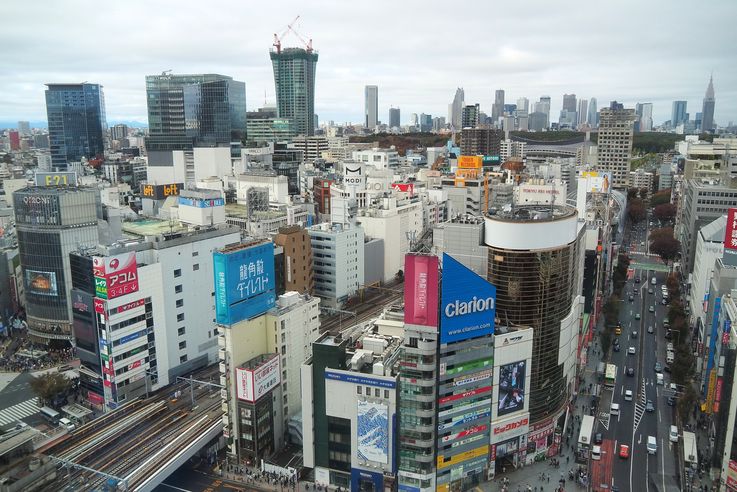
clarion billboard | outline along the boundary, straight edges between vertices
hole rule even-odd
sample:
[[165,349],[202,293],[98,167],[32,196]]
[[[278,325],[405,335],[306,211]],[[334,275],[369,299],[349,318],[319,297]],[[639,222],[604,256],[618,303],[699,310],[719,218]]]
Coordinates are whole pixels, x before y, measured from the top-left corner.
[[410,324],[434,327],[438,327],[438,281],[439,277],[438,266],[438,258],[434,256],[425,256],[409,254],[405,258],[405,284],[404,299],[405,303],[404,316],[404,322]]
[[494,333],[495,319],[496,287],[492,285],[449,255],[444,253],[443,258],[441,309],[441,321],[440,340],[441,344],[460,341]]

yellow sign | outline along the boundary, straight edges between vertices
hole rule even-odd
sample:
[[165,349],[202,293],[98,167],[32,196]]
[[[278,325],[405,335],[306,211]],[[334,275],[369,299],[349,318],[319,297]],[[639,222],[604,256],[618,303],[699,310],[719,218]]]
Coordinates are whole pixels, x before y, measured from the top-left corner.
[[482,156],[458,156],[458,169],[481,169],[483,164],[482,160]]
[[446,459],[444,456],[440,455],[437,458],[437,468],[442,469],[456,464],[460,462],[467,461],[488,454],[488,445],[485,445],[478,448],[464,452]]
[[714,406],[715,395],[717,378],[717,371],[714,367],[710,372],[709,381],[706,404],[705,413],[711,414]]

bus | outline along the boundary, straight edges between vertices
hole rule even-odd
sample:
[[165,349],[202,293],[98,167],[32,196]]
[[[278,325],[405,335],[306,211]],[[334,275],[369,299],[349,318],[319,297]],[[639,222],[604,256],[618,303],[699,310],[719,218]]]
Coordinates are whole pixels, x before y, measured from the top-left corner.
[[617,369],[616,365],[612,364],[607,364],[606,369],[604,385],[605,389],[614,390],[616,382]]
[[40,410],[41,415],[50,423],[57,426],[60,416],[61,417],[60,413],[47,406],[43,406]]
[[580,462],[584,462],[588,459],[592,445],[592,439],[595,420],[595,417],[590,415],[585,415],[582,419],[578,441],[577,452],[577,459]]

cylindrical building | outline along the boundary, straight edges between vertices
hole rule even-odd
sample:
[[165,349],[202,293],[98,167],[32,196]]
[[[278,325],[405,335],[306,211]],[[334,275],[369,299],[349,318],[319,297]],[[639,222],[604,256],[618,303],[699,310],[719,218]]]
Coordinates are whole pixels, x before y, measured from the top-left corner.
[[551,418],[550,427],[554,428],[571,394],[575,378],[576,354],[579,320],[582,309],[581,301],[583,245],[583,230],[579,225],[575,209],[570,206],[521,206],[487,216],[485,226],[485,242],[488,247],[488,281],[497,287],[496,315],[503,324],[529,326],[534,330],[529,408],[531,424],[539,423]]

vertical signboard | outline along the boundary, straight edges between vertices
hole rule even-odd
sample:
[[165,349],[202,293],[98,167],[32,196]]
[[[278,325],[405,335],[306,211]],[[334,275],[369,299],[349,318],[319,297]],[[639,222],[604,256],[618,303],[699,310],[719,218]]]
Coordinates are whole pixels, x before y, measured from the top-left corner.
[[404,295],[405,299],[404,321],[409,324],[438,327],[438,258],[434,256],[424,256],[408,254],[405,258],[405,290]]
[[731,266],[737,266],[737,208],[730,208],[727,213],[727,220],[724,244],[724,251],[723,260],[724,264]]
[[520,361],[500,366],[499,385],[498,415],[501,416],[524,409],[526,366],[526,360]]
[[113,299],[130,293],[137,292],[139,287],[138,280],[137,263],[135,251],[121,254],[109,257],[93,257],[93,272],[95,279],[95,287],[96,297],[103,299]]
[[357,412],[357,427],[358,437],[357,454],[360,459],[386,464],[388,463],[389,426],[388,425],[388,406],[384,403],[359,400]]
[[264,242],[233,249],[213,252],[215,292],[216,296],[216,317],[218,323],[228,325],[260,315],[273,307],[275,302],[274,251],[272,242]]
[[464,340],[494,333],[495,319],[496,287],[492,285],[449,255],[444,253],[443,257],[442,300],[440,340],[441,344]]

